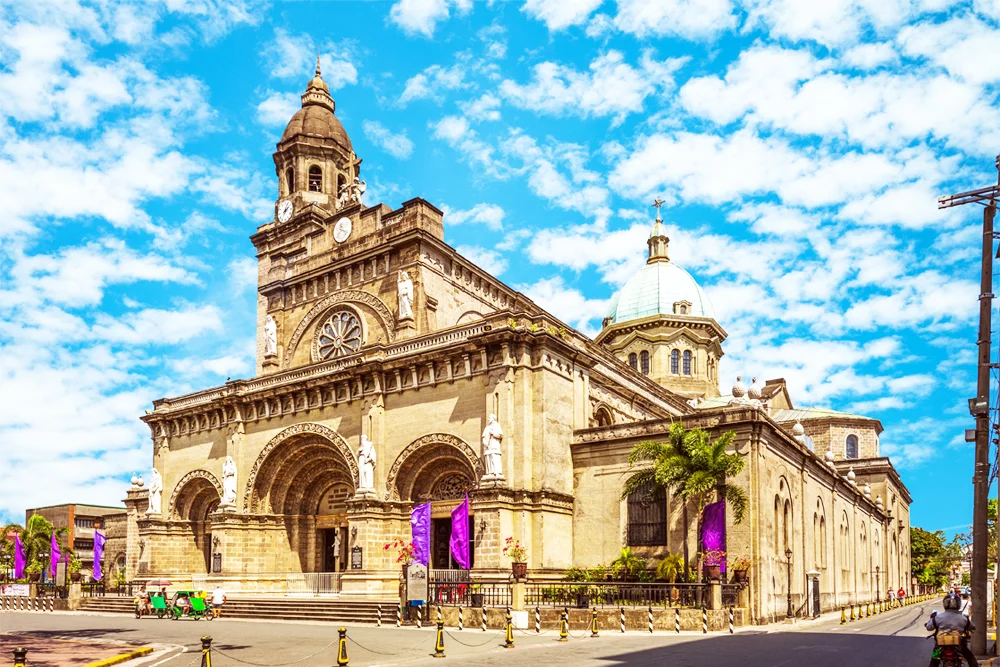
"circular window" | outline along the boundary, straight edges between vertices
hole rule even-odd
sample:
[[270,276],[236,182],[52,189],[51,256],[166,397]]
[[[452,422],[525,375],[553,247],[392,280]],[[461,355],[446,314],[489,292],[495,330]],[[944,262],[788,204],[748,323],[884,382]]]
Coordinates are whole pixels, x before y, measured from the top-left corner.
[[354,313],[347,311],[341,311],[333,314],[321,327],[317,339],[317,346],[320,359],[325,360],[333,359],[356,353],[362,345],[362,327],[358,318]]

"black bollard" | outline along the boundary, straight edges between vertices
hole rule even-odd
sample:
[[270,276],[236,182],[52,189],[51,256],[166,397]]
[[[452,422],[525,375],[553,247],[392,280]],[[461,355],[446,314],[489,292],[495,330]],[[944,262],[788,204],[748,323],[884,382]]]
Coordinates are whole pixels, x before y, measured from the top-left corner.
[[514,648],[514,643],[512,622],[512,618],[509,606],[506,610],[505,619],[505,643],[503,648],[511,649]]
[[437,620],[437,632],[435,646],[434,658],[445,658],[444,635],[444,624],[442,620]]
[[558,642],[564,642],[568,641],[568,609],[564,609],[562,613],[561,613],[559,637]]
[[599,636],[597,613],[596,607],[594,607],[592,611],[591,633],[590,637],[595,638]]
[[27,649],[23,648],[18,648],[13,650],[14,660],[14,667],[25,667],[26,659]]

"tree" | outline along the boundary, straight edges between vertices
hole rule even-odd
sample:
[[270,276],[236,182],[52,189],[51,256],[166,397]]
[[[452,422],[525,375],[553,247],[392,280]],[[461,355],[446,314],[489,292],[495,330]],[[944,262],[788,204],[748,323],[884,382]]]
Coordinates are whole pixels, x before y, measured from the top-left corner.
[[15,523],[8,523],[0,529],[0,575],[4,575],[10,570],[14,569],[15,559],[15,551],[14,536],[19,534],[23,531],[23,527]]
[[[29,565],[37,562],[47,571],[50,553],[51,539],[54,531],[58,540],[69,533],[67,528],[55,528],[52,523],[40,515],[35,514],[30,517],[23,528],[15,525],[15,529],[19,532],[25,551],[26,560]],[[64,555],[71,556],[71,550],[65,546],[61,549]]]
[[631,547],[626,546],[622,549],[618,558],[611,562],[610,567],[613,575],[621,577],[622,581],[626,581],[630,579],[638,579],[646,568],[646,560],[637,554],[631,551]]
[[629,456],[629,468],[635,470],[625,480],[621,496],[623,500],[633,493],[645,490],[650,495],[662,489],[671,491],[686,503],[690,502],[696,504],[698,533],[700,537],[703,510],[709,502],[724,499],[732,506],[735,523],[741,523],[747,512],[748,498],[743,489],[726,481],[742,473],[746,463],[741,455],[726,453],[736,435],[730,430],[714,440],[709,433],[701,429],[687,429],[676,421],[670,428],[664,441],[645,441],[635,444]]
[[917,527],[911,527],[910,533],[911,555],[911,567],[913,574],[921,584],[937,587],[947,586],[953,565],[962,559],[960,544],[956,541],[945,543],[945,535],[943,531],[930,532]]

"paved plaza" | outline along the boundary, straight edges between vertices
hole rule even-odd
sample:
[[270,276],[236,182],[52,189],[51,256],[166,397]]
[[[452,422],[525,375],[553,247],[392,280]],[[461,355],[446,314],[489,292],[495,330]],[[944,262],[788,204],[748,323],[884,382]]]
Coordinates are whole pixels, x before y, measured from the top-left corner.
[[[506,665],[571,664],[577,667],[604,665],[658,665],[710,667],[767,667],[808,664],[812,667],[839,667],[862,664],[897,667],[925,664],[932,647],[922,624],[936,604],[929,603],[897,610],[842,626],[836,618],[750,628],[733,635],[619,633],[604,629],[596,640],[576,631],[567,643],[558,643],[553,631],[541,635],[515,631],[515,649],[503,649],[503,633],[449,629],[445,638],[447,660],[460,665]],[[330,667],[336,660],[336,626],[330,624],[223,620],[214,622],[174,621],[76,613],[0,613],[0,643],[11,633],[25,634],[54,643],[58,640],[114,641],[154,644],[158,650],[153,656],[128,663],[137,666],[187,667],[198,662],[201,635],[213,636],[213,664],[222,667],[244,664],[272,665],[293,663],[307,667]],[[431,629],[360,626],[348,626],[350,664],[359,666],[443,664],[432,657],[435,632]]]

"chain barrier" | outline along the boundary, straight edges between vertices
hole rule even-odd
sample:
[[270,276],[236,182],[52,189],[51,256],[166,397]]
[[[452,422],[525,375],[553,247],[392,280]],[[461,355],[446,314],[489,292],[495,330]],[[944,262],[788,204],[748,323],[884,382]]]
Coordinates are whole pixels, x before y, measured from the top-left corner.
[[335,639],[317,651],[307,656],[290,662],[278,663],[274,662],[258,663],[238,658],[227,654],[216,647],[212,649],[213,653],[219,654],[223,657],[245,665],[250,665],[254,667],[282,667],[297,664],[314,657],[337,643],[338,639]]
[[478,648],[489,644],[495,640],[503,631],[501,630],[489,638],[484,642],[472,644],[465,642],[460,639],[450,631],[445,631],[446,635],[457,643],[470,648]]
[[417,644],[410,648],[399,652],[384,652],[372,649],[361,644],[348,635],[346,639],[355,645],[359,648],[365,651],[376,655],[392,657],[413,651],[414,650],[429,639],[435,636],[430,634],[425,634]]

